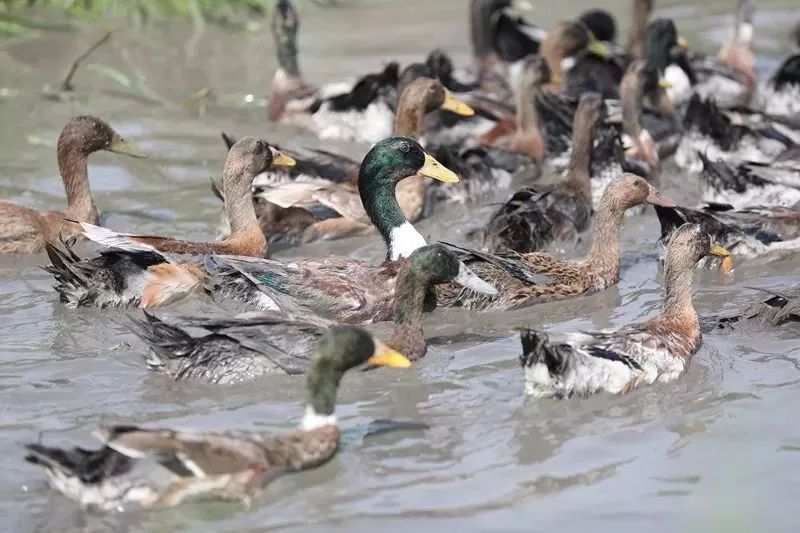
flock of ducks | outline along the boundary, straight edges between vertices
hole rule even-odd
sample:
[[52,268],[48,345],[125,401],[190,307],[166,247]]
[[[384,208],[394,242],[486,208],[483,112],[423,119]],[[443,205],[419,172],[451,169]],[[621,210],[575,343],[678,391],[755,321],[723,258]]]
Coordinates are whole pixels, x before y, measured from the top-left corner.
[[[101,119],[83,115],[69,121],[58,139],[57,156],[68,199],[67,211],[39,211],[0,201],[0,251],[7,254],[47,253],[60,299],[66,307],[143,308],[134,328],[151,348],[145,366],[171,380],[233,385],[275,373],[307,374],[305,414],[297,431],[278,436],[232,432],[195,433],[133,426],[104,427],[96,432],[104,447],[94,450],[27,444],[28,461],[43,466],[54,488],[81,503],[105,509],[169,506],[197,496],[248,500],[276,475],[316,467],[336,454],[339,434],[334,409],[338,384],[348,369],[361,366],[408,367],[427,353],[421,317],[434,306],[503,311],[591,294],[618,283],[620,275],[620,228],[627,214],[653,204],[661,224],[665,286],[662,310],[655,318],[612,331],[576,334],[557,340],[541,330],[520,333],[526,392],[536,397],[584,397],[601,391],[622,395],[642,385],[677,380],[702,344],[700,325],[692,303],[692,277],[698,263],[730,274],[733,263],[769,253],[792,253],[800,244],[800,54],[791,55],[767,81],[759,84],[753,69],[751,1],[739,1],[734,24],[718,56],[692,53],[670,19],[651,19],[652,0],[633,0],[631,30],[626,46],[617,46],[615,20],[599,8],[544,31],[513,15],[511,0],[471,0],[470,29],[475,61],[471,71],[456,70],[446,53],[436,49],[422,62],[401,67],[394,62],[349,84],[315,88],[304,80],[298,61],[298,15],[288,0],[278,0],[270,24],[280,66],[273,79],[268,106],[269,120],[299,124],[323,138],[348,139],[373,145],[360,162],[329,151],[275,146],[257,138],[224,136],[229,150],[215,194],[225,202],[221,240],[195,243],[172,237],[124,233],[98,226],[98,212],[89,189],[87,159],[98,149],[136,157],[141,155]],[[428,243],[413,225],[442,202],[476,203],[497,192],[508,198],[473,235],[472,247]],[[269,260],[269,248],[376,232],[386,244],[386,260],[378,264],[350,258]],[[800,300],[795,287],[718,321],[719,328],[758,317],[773,327],[800,318]],[[148,311],[202,292],[217,300],[237,300],[251,311],[238,316],[157,317]],[[672,156],[675,165],[700,179],[704,204],[680,207],[657,190],[659,169]],[[590,241],[586,257],[568,260],[545,250],[554,243],[569,248],[581,237]],[[394,332],[384,344],[359,326],[393,319]],[[72,245],[83,237],[98,244],[98,254],[81,258]]]

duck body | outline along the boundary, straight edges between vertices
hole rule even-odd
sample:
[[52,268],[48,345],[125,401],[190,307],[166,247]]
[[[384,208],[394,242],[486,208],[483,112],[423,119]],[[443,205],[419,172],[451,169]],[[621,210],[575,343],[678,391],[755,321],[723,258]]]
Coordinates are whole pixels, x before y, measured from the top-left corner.
[[587,93],[582,99],[575,114],[574,139],[568,170],[562,180],[547,186],[526,187],[514,194],[491,218],[486,231],[489,247],[493,250],[507,248],[522,253],[537,251],[556,240],[574,239],[589,227],[592,208],[591,185],[590,177],[593,139],[596,124],[601,120],[603,102],[600,95]]
[[698,152],[703,167],[700,177],[703,199],[708,202],[719,203],[727,203],[739,208],[757,205],[790,207],[800,202],[800,162],[791,160],[762,164],[756,162],[728,161],[722,159],[712,160]]
[[624,394],[644,384],[673,381],[683,373],[690,359],[700,347],[702,339],[697,315],[692,305],[692,274],[698,260],[709,254],[730,254],[727,250],[711,245],[710,237],[699,225],[687,224],[678,229],[669,242],[665,267],[665,294],[661,312],[658,316],[642,323],[629,325],[615,331],[569,335],[565,341],[551,341],[546,333],[530,330],[522,332],[521,337],[523,352],[520,359],[526,378],[525,393],[538,397],[567,398],[573,396],[587,396],[601,392]]
[[[145,313],[145,320],[138,321],[137,333],[151,348],[147,364],[150,369],[168,376],[177,381],[198,381],[222,384],[229,384],[253,380],[270,373],[300,374],[308,371],[313,348],[331,322],[309,315],[293,314],[291,319],[279,314],[261,312],[230,318],[196,317],[164,321]],[[453,253],[440,245],[429,245],[415,251],[397,275],[392,306],[395,325],[394,332],[387,342],[390,347],[403,353],[412,361],[424,356],[427,349],[422,328],[422,314],[430,305],[430,291],[435,284],[445,281],[455,281],[489,289],[488,285],[470,279],[472,275]],[[201,328],[208,333],[200,336],[192,335],[187,331],[188,327]]]
[[725,313],[717,317],[717,326],[720,328],[737,327],[734,325],[755,324],[767,325],[771,327],[777,327],[789,324],[800,322],[800,287],[796,286],[785,290],[758,288],[754,289],[768,295],[763,300],[755,303],[742,310],[730,313]]
[[299,16],[290,1],[276,2],[271,23],[271,31],[275,44],[279,66],[273,78],[269,94],[268,117],[271,121],[278,121],[296,124],[314,133],[321,138],[363,142],[372,144],[391,134],[393,115],[390,104],[395,96],[399,73],[398,63],[390,62],[381,71],[366,74],[352,81],[315,88],[306,83],[299,68],[298,56],[297,33],[299,29]]
[[800,113],[800,53],[794,53],[785,59],[776,71],[762,88],[761,99],[763,109],[767,114],[790,117]]
[[675,155],[675,161],[678,167],[696,173],[702,172],[704,164],[699,152],[708,160],[712,160],[770,162],[792,145],[792,141],[770,124],[754,128],[741,121],[736,124],[729,114],[721,110],[712,99],[705,100],[695,93],[690,99],[684,114],[684,125],[685,131]]
[[206,260],[205,269],[208,274],[206,288],[213,294],[237,300],[259,310],[280,310],[285,313],[320,316],[343,323],[358,324],[390,319],[392,311],[394,281],[403,261],[390,261],[377,265],[372,263],[342,258],[307,259],[297,260],[287,263],[271,260],[257,260],[230,256],[213,256]]
[[[729,204],[707,204],[695,209],[680,207],[664,207],[656,206],[656,213],[661,224],[661,243],[668,242],[673,232],[686,223],[698,224],[709,233],[714,241],[729,250],[736,258],[752,258],[767,254],[800,248],[800,214],[797,209],[763,208],[736,209]],[[702,264],[707,267],[713,266],[711,261],[705,260]]]
[[578,260],[564,260],[542,252],[519,254],[513,252],[487,253],[472,249],[449,245],[459,251],[461,259],[482,278],[497,288],[497,295],[478,295],[452,284],[443,284],[437,288],[437,303],[441,306],[454,306],[482,310],[504,310],[551,301],[570,298],[599,291],[617,283],[619,276],[619,233],[624,214],[628,209],[644,203],[650,203],[671,206],[676,205],[641,177],[630,174],[624,174],[613,181],[606,190],[597,210],[591,245],[586,258]]
[[624,394],[644,384],[673,381],[683,373],[690,357],[700,348],[702,338],[698,327],[676,329],[675,324],[655,319],[640,325],[626,327],[612,333],[592,333],[580,335],[572,342],[551,342],[546,334],[529,330],[521,334],[523,349],[521,362],[525,371],[526,393],[538,397],[568,398],[574,396],[587,396],[601,392]]
[[101,427],[95,433],[104,446],[96,450],[57,448],[36,443],[26,444],[26,461],[43,467],[53,488],[85,507],[109,511],[122,511],[136,507],[150,508],[175,506],[190,498],[214,498],[249,502],[272,480],[281,475],[317,467],[329,460],[337,452],[340,432],[334,413],[337,389],[345,371],[364,364],[407,368],[410,361],[361,329],[337,326],[329,329],[320,337],[312,358],[306,389],[305,414],[298,429],[279,435],[239,431],[213,431],[195,432],[152,427],[116,426]]

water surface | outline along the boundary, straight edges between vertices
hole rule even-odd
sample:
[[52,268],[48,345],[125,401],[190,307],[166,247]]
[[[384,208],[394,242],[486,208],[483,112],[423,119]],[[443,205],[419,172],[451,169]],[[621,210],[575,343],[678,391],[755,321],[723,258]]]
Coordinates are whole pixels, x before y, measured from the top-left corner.
[[[48,442],[93,446],[89,431],[103,423],[154,423],[184,427],[285,431],[302,416],[303,379],[278,375],[244,387],[228,388],[176,384],[144,370],[145,345],[129,332],[126,311],[68,310],[59,304],[51,276],[39,269],[46,257],[0,258],[0,453],[6,459],[0,477],[0,512],[7,530],[281,530],[358,531],[446,528],[452,530],[614,531],[644,527],[654,531],[797,531],[799,431],[796,419],[800,374],[797,330],[746,330],[710,334],[685,375],[677,383],[647,388],[626,396],[563,401],[525,401],[514,327],[531,325],[562,331],[614,327],[653,316],[660,304],[656,217],[650,211],[625,222],[622,281],[619,286],[589,297],[507,313],[476,313],[439,310],[426,318],[426,334],[437,343],[413,370],[353,373],[344,380],[337,412],[344,430],[341,453],[321,469],[276,480],[250,507],[227,503],[189,504],[174,510],[120,514],[88,513],[49,489],[40,468],[24,463],[21,443],[42,438]],[[104,153],[91,156],[91,188],[110,228],[205,238],[214,236],[220,207],[209,190],[209,178],[219,174],[225,154],[218,132],[260,135],[277,144],[323,146],[361,158],[367,146],[320,142],[296,129],[267,124],[261,102],[276,64],[266,28],[249,32],[174,25],[116,31],[111,42],[88,61],[138,75],[171,105],[152,104],[86,67],[77,74],[75,99],[58,101],[41,98],[42,86],[57,83],[73,58],[101,34],[102,28],[86,27],[74,32],[42,31],[38,37],[0,42],[0,196],[37,207],[62,207],[64,196],[53,149],[61,127],[73,114],[95,113],[154,156],[144,162]],[[465,1],[352,2],[334,10],[301,3],[301,64],[311,82],[334,80],[381,66],[388,56],[406,63],[441,45],[462,65],[468,61]],[[731,282],[708,273],[697,276],[695,303],[701,315],[742,306],[757,297],[747,286],[785,287],[796,282],[797,260],[739,265]],[[723,37],[730,2],[715,1],[701,5],[659,1],[660,13],[674,17],[691,44],[712,52]],[[757,23],[758,69],[764,76],[789,49],[785,37],[795,18],[787,1],[760,2]],[[465,233],[485,219],[492,207],[445,209],[418,225],[425,236],[465,242]],[[345,254],[378,260],[384,253],[379,237],[372,236],[293,249],[279,256]],[[695,180],[666,166],[663,188],[680,202],[693,203],[698,189]],[[592,4],[581,2],[541,3],[530,16],[544,26]],[[177,103],[207,86],[218,96],[204,111]],[[214,308],[209,302],[183,302],[168,312],[204,312]],[[607,4],[624,22],[629,2],[616,0]],[[386,420],[426,425],[386,432]],[[374,329],[387,333],[392,325],[380,324]]]

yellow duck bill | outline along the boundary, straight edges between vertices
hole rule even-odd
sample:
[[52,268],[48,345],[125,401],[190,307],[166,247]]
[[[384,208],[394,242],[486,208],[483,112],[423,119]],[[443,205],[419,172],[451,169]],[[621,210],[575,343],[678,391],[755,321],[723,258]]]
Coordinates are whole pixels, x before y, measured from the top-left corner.
[[291,157],[284,153],[277,150],[272,150],[273,157],[272,166],[294,167],[296,165],[296,161]]
[[425,155],[425,159],[423,167],[418,172],[418,174],[427,177],[448,183],[455,183],[459,182],[459,177],[452,171],[440,163],[432,156],[426,152]]
[[372,355],[367,361],[367,365],[380,366],[384,366],[398,368],[407,368],[411,366],[411,361],[401,353],[393,349],[383,342],[377,339],[374,339],[375,349]]
[[455,97],[449,90],[445,89],[445,98],[440,107],[442,110],[446,110],[461,116],[473,116],[475,113],[473,109],[468,105]]

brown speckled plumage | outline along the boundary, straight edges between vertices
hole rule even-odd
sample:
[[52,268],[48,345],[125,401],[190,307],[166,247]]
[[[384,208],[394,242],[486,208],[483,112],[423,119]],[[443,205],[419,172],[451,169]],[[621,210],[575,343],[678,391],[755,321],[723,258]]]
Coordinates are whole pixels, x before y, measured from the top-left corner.
[[463,249],[463,259],[481,278],[494,285],[500,293],[493,297],[478,295],[452,284],[446,284],[437,288],[438,305],[497,310],[508,309],[544,302],[569,298],[598,291],[616,283],[619,278],[619,234],[624,213],[627,209],[647,202],[674,205],[671,201],[665,198],[642,178],[631,174],[623,174],[609,184],[597,209],[591,247],[585,258],[580,260],[563,260],[542,252],[522,254],[511,253],[498,255]]

